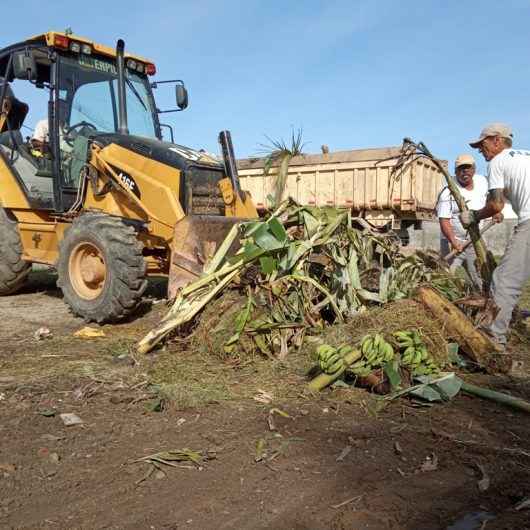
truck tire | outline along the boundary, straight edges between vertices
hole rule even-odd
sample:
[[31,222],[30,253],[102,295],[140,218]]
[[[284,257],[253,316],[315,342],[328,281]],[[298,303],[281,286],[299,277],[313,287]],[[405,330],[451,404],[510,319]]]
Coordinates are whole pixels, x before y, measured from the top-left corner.
[[22,259],[23,249],[16,221],[10,218],[7,212],[2,208],[0,208],[0,296],[8,295],[13,293],[20,289],[25,282],[31,269],[31,264]]
[[125,224],[122,219],[99,213],[85,213],[76,218],[67,230],[60,244],[57,268],[58,274],[57,284],[61,288],[65,301],[75,315],[82,317],[85,321],[101,323],[120,321],[135,311],[147,286],[146,273],[146,264],[142,255],[142,246],[138,239],[134,228]]

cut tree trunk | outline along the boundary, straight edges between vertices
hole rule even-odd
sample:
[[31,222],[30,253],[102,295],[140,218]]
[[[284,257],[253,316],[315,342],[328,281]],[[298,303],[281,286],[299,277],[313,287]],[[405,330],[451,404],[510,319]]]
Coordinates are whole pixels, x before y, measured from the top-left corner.
[[466,354],[481,367],[490,372],[507,372],[511,367],[511,356],[505,354],[499,355],[501,348],[485,334],[475,328],[473,324],[463,312],[445,298],[430,287],[420,287],[417,292],[417,297],[422,304],[426,306],[440,323],[446,334],[455,340]]

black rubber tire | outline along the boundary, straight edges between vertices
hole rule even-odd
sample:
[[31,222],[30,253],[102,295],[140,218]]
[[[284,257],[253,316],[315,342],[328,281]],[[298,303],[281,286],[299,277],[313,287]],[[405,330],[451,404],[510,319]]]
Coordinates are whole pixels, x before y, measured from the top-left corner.
[[22,245],[17,226],[16,220],[12,219],[4,209],[0,207],[0,296],[12,294],[21,288],[25,282],[31,269],[31,264],[22,259]]
[[[61,288],[65,301],[73,313],[88,322],[102,323],[119,321],[133,313],[137,307],[147,286],[145,261],[142,255],[142,246],[133,227],[125,224],[122,219],[99,213],[84,213],[74,220],[71,226],[65,231],[65,235],[60,244],[57,267],[58,275],[57,285]],[[103,256],[106,264],[106,277],[102,291],[95,299],[87,300],[78,294],[71,283],[69,271],[70,254],[83,241],[96,246]]]

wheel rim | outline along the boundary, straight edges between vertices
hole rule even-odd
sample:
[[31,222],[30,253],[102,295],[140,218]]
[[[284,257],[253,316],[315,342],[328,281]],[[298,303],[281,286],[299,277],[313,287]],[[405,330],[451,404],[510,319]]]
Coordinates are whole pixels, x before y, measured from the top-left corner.
[[70,254],[69,265],[69,274],[72,285],[78,296],[87,300],[92,300],[98,297],[103,290],[107,274],[107,268],[103,254],[97,246],[88,242],[84,242],[77,245]]

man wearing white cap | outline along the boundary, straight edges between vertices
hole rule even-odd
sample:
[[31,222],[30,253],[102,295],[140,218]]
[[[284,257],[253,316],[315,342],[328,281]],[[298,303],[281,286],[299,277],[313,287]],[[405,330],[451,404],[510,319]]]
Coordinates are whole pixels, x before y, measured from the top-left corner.
[[48,119],[43,119],[38,121],[35,127],[31,140],[31,145],[35,152],[33,154],[40,156],[44,153],[49,150],[49,130]]
[[[460,211],[448,187],[444,187],[439,196],[437,206],[437,214],[440,222],[441,236],[440,245],[442,257],[450,253],[450,247],[460,253],[455,256],[451,263],[451,270],[455,271],[459,266],[464,266],[472,282],[479,291],[482,286],[481,279],[475,265],[476,256],[472,245],[468,246],[462,253],[462,247],[468,238],[467,231],[462,225],[459,219]],[[488,190],[487,180],[484,176],[475,174],[475,160],[470,154],[461,154],[455,161],[455,179],[461,194],[469,209],[478,210],[485,206]]]
[[464,212],[460,217],[463,226],[467,227],[483,219],[491,217],[501,212],[506,199],[510,201],[519,221],[509,242],[502,258],[493,275],[491,293],[499,311],[489,330],[495,339],[501,344],[506,344],[508,331],[513,309],[518,300],[524,286],[530,277],[530,151],[512,148],[512,130],[507,124],[493,123],[485,127],[477,140],[470,143],[471,147],[478,149],[489,163],[488,172],[488,198],[485,206],[479,210]]

